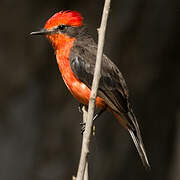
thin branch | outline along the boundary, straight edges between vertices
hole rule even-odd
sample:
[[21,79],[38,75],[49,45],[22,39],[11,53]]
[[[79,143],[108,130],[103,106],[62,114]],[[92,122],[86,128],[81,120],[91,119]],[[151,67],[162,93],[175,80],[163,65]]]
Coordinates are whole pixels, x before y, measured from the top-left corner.
[[96,61],[94,76],[92,85],[90,98],[89,102],[87,119],[86,124],[85,130],[83,136],[82,147],[80,160],[77,175],[77,180],[84,180],[84,176],[86,165],[87,160],[87,156],[89,152],[89,146],[91,134],[91,132],[93,124],[93,119],[95,104],[99,82],[101,75],[102,74],[100,74],[103,51],[105,35],[107,22],[109,12],[110,4],[111,0],[105,0],[104,8],[103,13],[100,29],[99,27],[98,32],[98,47]]
[[[87,108],[86,106],[83,106],[81,110],[82,110],[83,116],[83,123],[87,124],[86,123],[88,113]],[[89,177],[88,173],[89,175],[88,170],[88,160],[86,160],[86,162],[84,176],[83,180],[88,180],[89,178]],[[75,178],[73,175],[72,180],[77,180],[76,177]]]
[[[87,124],[86,123],[88,114],[87,107],[83,106],[82,108],[83,116],[83,123]],[[89,179],[88,170],[88,160],[86,160],[86,162],[84,176],[83,180],[88,180]]]

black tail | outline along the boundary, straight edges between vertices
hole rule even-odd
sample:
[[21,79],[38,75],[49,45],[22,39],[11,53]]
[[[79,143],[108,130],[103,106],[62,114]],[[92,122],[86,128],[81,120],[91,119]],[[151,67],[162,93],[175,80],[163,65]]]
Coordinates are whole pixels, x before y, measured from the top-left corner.
[[140,131],[139,126],[137,122],[136,118],[133,112],[132,111],[128,113],[129,118],[130,118],[133,125],[133,128],[131,127],[128,128],[128,130],[131,136],[136,147],[140,157],[145,168],[149,170],[150,169],[151,169],[146,153],[143,143]]
[[131,136],[136,147],[141,159],[143,164],[146,169],[150,169],[151,168],[149,163],[148,160],[144,147],[142,140],[139,140],[139,139],[134,132],[130,129],[128,129],[129,132]]
[[131,108],[127,114],[118,113],[114,111],[112,111],[114,115],[119,121],[123,127],[127,129],[131,136],[136,147],[143,164],[146,169],[149,170],[151,169],[148,160],[143,143],[140,131],[139,126],[137,122],[136,118]]

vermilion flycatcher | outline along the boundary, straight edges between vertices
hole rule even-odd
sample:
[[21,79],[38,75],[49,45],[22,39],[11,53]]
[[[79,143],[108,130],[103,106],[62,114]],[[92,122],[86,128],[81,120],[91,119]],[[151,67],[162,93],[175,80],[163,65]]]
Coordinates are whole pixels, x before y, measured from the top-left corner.
[[[76,99],[81,103],[85,105],[88,105],[93,77],[95,65],[97,49],[97,45],[89,34],[86,27],[83,24],[83,19],[80,13],[73,11],[61,11],[51,17],[46,23],[43,29],[39,31],[30,33],[33,35],[45,35],[49,40],[51,42],[56,54],[57,62],[64,81],[69,90]],[[111,111],[119,121],[124,128],[128,130],[134,142],[143,163],[146,168],[150,167],[143,144],[138,124],[135,116],[129,102],[128,97],[128,91],[127,86],[123,77],[121,73],[115,64],[105,55],[103,55],[102,63],[101,76],[98,91],[98,95],[96,99],[96,107],[105,110]]]

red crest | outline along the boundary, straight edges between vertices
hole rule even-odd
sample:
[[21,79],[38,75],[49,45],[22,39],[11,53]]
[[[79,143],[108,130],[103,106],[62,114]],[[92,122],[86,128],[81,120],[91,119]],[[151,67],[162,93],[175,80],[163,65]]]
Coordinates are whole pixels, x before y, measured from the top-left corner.
[[83,19],[80,13],[75,11],[61,11],[55,14],[47,21],[45,25],[45,29],[51,29],[53,27],[60,25],[60,24],[74,26],[82,26],[83,24]]

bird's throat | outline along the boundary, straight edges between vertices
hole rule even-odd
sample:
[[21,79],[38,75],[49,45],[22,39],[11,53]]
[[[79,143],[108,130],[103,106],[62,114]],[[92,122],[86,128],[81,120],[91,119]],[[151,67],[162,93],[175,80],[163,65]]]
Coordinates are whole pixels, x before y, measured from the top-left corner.
[[56,54],[59,52],[63,54],[64,55],[69,56],[69,52],[73,45],[73,43],[75,39],[76,38],[72,38],[66,35],[57,33],[58,34],[51,34],[46,36],[51,43],[54,49]]
[[[76,77],[71,68],[70,63],[70,52],[75,40],[75,38],[63,37],[65,36],[59,35],[52,35],[47,38],[51,41],[55,50],[56,56],[57,61],[59,69],[61,73],[63,79],[65,83],[69,90],[72,94],[79,102],[83,104],[88,105],[90,94],[90,89],[82,82]],[[103,100],[101,98],[97,97],[96,102],[96,107],[105,108],[105,104]]]

